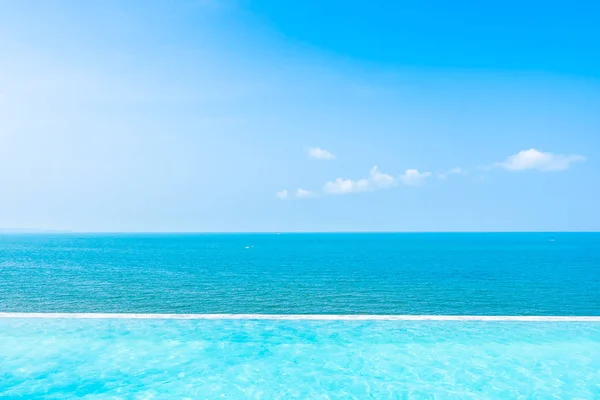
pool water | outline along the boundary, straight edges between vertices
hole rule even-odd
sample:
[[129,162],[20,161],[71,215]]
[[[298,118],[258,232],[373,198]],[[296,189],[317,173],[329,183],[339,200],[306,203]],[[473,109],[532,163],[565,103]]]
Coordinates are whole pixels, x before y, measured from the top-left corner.
[[527,399],[535,398],[600,399],[600,322],[440,321],[395,321],[207,319],[152,319],[0,318],[0,398],[89,399],[121,398],[136,399],[438,399]]

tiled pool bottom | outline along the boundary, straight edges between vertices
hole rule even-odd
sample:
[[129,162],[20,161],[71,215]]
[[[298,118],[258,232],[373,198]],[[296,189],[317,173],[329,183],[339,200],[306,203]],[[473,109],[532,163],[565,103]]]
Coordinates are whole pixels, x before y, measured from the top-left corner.
[[472,321],[402,321],[203,319],[146,319],[0,318],[0,398],[171,399],[476,399],[516,399],[523,398],[600,399],[600,322]]

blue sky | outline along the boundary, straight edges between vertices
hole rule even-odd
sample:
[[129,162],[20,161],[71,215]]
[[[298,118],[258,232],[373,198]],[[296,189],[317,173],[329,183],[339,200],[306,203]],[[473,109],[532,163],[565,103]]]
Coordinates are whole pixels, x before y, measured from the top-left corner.
[[0,227],[11,228],[66,229],[80,231],[442,231],[600,230],[600,162],[600,29],[595,18],[600,12],[596,2],[508,1],[492,5],[479,2],[412,2],[302,1],[42,1],[0,1]]

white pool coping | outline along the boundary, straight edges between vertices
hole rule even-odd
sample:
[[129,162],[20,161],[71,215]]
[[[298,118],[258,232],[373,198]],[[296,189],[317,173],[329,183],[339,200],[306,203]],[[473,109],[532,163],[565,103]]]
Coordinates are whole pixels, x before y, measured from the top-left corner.
[[184,320],[304,320],[327,321],[509,321],[532,322],[600,322],[600,316],[482,316],[460,315],[354,315],[312,314],[308,315],[298,314],[143,314],[121,313],[36,313],[0,312],[0,318],[19,318],[56,319],[60,318],[67,319],[161,319]]

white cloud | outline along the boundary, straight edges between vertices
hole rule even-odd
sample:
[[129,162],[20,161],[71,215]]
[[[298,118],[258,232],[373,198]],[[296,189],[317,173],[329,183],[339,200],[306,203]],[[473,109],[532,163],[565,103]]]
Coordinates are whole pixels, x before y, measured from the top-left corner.
[[332,153],[326,150],[316,147],[314,148],[310,148],[308,151],[308,156],[311,158],[322,160],[331,160],[336,159],[336,156]]
[[[425,184],[429,178],[434,176],[440,179],[445,179],[452,175],[468,173],[464,169],[457,167],[432,174],[431,172],[421,172],[416,169],[408,169],[402,174],[396,177],[383,172],[375,165],[370,169],[368,177],[355,180],[340,178],[326,182],[322,189],[324,194],[344,194],[366,192],[389,188],[401,183],[408,186],[420,186]],[[585,157],[578,155],[562,155],[539,151],[535,149],[529,149],[520,152],[509,157],[503,162],[496,163],[487,167],[478,167],[482,169],[501,168],[511,171],[516,171],[532,169],[543,171],[556,171],[568,169],[572,163],[586,161]],[[289,193],[285,190],[276,193],[277,197],[284,199],[291,196],[302,198],[316,196],[317,193],[299,188],[295,192]],[[325,150],[318,148],[313,148],[309,150],[309,157],[320,159],[334,159],[335,155]],[[478,180],[484,180],[483,175]]]
[[390,175],[380,172],[377,166],[373,166],[370,171],[370,177],[371,185],[375,188],[386,188],[396,185],[396,179]]
[[406,185],[415,186],[423,185],[428,177],[432,175],[430,172],[420,172],[415,169],[407,169],[405,173],[400,176],[400,180]]
[[299,188],[296,192],[296,197],[303,198],[309,197],[313,195],[313,192]]
[[439,171],[436,175],[438,179],[445,179],[449,176],[451,175],[463,173],[464,172],[461,168],[457,167],[458,168],[453,168],[449,170],[440,172]]
[[568,169],[572,163],[585,161],[585,157],[578,155],[562,155],[539,151],[533,148],[528,150],[524,150],[507,158],[504,162],[496,163],[494,166],[503,168],[509,171],[518,171],[532,169],[543,171],[558,171]]
[[355,180],[338,178],[334,181],[327,182],[323,188],[323,192],[330,194],[345,194],[350,193],[363,192],[371,190],[369,179],[365,179]]
[[338,178],[334,181],[330,181],[325,184],[323,188],[323,192],[330,194],[344,194],[362,192],[371,191],[388,188],[396,185],[397,181],[394,177],[379,170],[377,166],[373,166],[370,170],[369,177],[356,180]]

